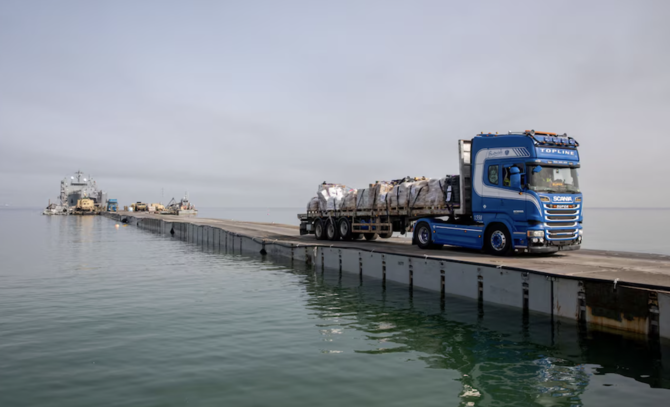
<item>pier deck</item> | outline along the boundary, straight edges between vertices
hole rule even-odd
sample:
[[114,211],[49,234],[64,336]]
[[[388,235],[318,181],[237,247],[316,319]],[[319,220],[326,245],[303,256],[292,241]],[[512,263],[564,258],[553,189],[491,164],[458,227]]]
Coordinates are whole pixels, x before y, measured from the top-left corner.
[[130,212],[103,213],[103,215],[156,233],[169,234],[178,239],[231,253],[252,253],[304,262],[321,269],[333,269],[406,284],[413,288],[419,288],[476,299],[483,303],[492,303],[574,320],[586,324],[643,334],[651,338],[670,338],[670,256],[608,251],[584,250],[542,255],[521,254],[502,258],[467,249],[446,246],[440,250],[421,250],[405,238],[381,239],[377,241],[317,241],[313,235],[300,236],[298,226]]
[[300,236],[298,226],[269,223],[261,223],[202,218],[183,218],[171,216],[127,212],[121,214],[142,218],[158,219],[174,222],[185,222],[205,226],[217,227],[232,232],[248,236],[297,244],[370,250],[392,254],[422,256],[492,266],[501,266],[563,276],[570,276],[599,279],[613,281],[619,279],[618,284],[629,283],[665,288],[670,292],[670,256],[663,255],[582,249],[578,251],[562,252],[551,255],[534,255],[522,254],[502,258],[482,253],[478,251],[447,246],[439,250],[422,250],[411,244],[410,239],[401,238],[379,239],[375,241],[318,241],[311,235]]

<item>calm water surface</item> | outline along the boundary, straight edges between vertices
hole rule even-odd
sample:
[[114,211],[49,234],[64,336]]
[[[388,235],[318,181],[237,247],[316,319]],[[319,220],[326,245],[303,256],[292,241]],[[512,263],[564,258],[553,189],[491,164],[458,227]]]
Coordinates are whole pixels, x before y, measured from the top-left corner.
[[434,406],[581,406],[667,405],[670,393],[670,349],[664,344],[650,345],[636,338],[595,332],[582,332],[571,322],[552,323],[548,318],[532,314],[524,319],[519,311],[485,305],[481,310],[475,301],[447,297],[441,302],[439,295],[366,279],[347,273],[317,271],[228,253],[209,252],[190,244],[129,227],[115,228],[115,223],[103,217],[43,217],[36,211],[2,210],[0,242],[0,406]]

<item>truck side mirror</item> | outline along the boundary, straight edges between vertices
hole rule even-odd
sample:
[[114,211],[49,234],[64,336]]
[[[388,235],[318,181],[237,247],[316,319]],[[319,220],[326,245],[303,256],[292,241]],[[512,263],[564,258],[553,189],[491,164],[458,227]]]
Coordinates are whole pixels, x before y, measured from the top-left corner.
[[517,172],[518,173],[511,173],[510,178],[510,186],[511,188],[521,190],[521,173]]
[[538,165],[533,168],[533,173],[539,173],[542,169],[542,167]]

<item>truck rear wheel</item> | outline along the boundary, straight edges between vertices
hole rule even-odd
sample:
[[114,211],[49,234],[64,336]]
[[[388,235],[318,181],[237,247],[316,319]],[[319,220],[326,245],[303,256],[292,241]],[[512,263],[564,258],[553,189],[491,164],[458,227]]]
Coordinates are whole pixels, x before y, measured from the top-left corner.
[[363,239],[363,234],[361,233],[352,233],[352,240],[359,240]]
[[495,223],[488,227],[485,236],[485,242],[484,242],[486,251],[490,254],[501,256],[507,255],[511,252],[512,244],[511,236],[506,226],[500,223]]
[[321,219],[317,219],[314,223],[314,233],[317,240],[324,240],[326,239],[325,228],[322,220]]
[[326,233],[326,237],[328,240],[335,241],[339,240],[340,236],[338,228],[335,221],[331,219],[330,219],[326,221],[326,228],[325,226]]
[[337,223],[340,236],[343,240],[347,241],[352,240],[352,237],[351,224],[347,218],[343,217],[339,219]]
[[387,239],[392,237],[393,232],[386,232],[384,233],[379,234],[379,235],[380,238]]
[[379,235],[375,233],[365,233],[364,236],[367,241],[373,241],[377,239]]

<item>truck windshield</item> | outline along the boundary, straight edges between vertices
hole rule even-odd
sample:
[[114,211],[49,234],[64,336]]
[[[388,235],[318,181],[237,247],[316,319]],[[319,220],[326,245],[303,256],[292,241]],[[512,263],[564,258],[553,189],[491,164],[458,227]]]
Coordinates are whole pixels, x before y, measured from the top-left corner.
[[575,194],[580,192],[578,178],[578,173],[576,168],[564,167],[542,167],[538,173],[532,170],[537,166],[529,166],[528,172],[529,174],[529,187],[532,191],[551,193],[570,193]]

